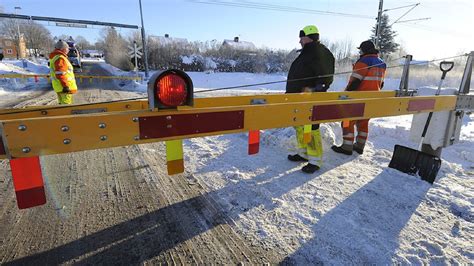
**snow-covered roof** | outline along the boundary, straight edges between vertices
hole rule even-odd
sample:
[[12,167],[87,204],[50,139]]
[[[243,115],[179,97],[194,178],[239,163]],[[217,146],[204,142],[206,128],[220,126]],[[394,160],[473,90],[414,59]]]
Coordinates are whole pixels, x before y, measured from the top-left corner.
[[158,36],[150,35],[149,37],[154,41],[155,41],[161,45],[162,46],[172,45],[174,44],[183,45],[188,44],[188,40],[185,38],[178,38],[163,36]]
[[252,51],[256,50],[256,46],[251,42],[237,40],[237,42],[234,38],[234,40],[230,40],[226,39],[227,40],[224,40],[222,45],[225,46],[227,46],[233,49],[239,50],[243,50]]

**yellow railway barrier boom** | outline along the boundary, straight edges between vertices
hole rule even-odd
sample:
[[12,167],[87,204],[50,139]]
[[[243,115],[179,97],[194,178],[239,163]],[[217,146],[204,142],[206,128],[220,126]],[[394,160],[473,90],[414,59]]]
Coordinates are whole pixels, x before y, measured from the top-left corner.
[[[134,100],[81,105],[36,107],[0,110],[0,159],[9,159],[19,208],[27,208],[40,205],[46,202],[40,165],[39,156],[163,141],[167,143],[168,173],[173,174],[184,171],[182,160],[182,139],[242,132],[254,132],[258,130],[329,122],[444,111],[462,112],[474,110],[474,95],[468,95],[470,84],[467,80],[472,72],[472,63],[473,53],[471,52],[458,95],[428,96],[415,96],[403,89],[403,78],[398,91],[362,92],[341,92],[282,94],[201,98],[193,99],[193,88],[192,81],[184,72],[177,70],[170,70],[155,74],[148,84],[148,100]],[[251,145],[259,144],[254,140],[256,135],[252,133],[253,139]]]
[[[270,104],[245,104],[233,105],[232,102],[239,101],[238,97],[211,98],[214,102],[208,107],[186,108],[175,110],[163,110],[155,111],[144,109],[118,111],[91,113],[82,116],[79,110],[88,110],[71,107],[67,109],[52,110],[48,112],[58,111],[75,111],[79,114],[11,119],[16,115],[24,117],[25,113],[11,114],[0,114],[0,124],[6,157],[10,159],[63,153],[178,139],[242,132],[246,131],[339,121],[347,119],[353,120],[378,117],[455,110],[458,96],[395,97],[395,92],[377,92],[364,94],[356,92],[315,94],[312,100],[309,94],[295,95],[300,101],[286,102],[288,95],[255,95],[254,100],[265,101],[270,98],[278,98],[278,102]],[[146,103],[138,102],[139,107],[145,107]],[[100,110],[100,105],[89,108]],[[330,99],[341,96],[344,100]],[[195,103],[200,104],[199,98]],[[44,110],[28,112],[40,112]]]
[[[76,79],[78,79],[82,82],[83,79],[111,79],[130,80],[142,80],[142,77],[138,76],[107,76],[85,75],[75,75]],[[49,74],[18,74],[14,73],[16,74],[0,74],[0,78],[15,78],[24,79],[33,78],[36,80],[39,78],[44,78],[48,80],[49,82],[50,76]]]

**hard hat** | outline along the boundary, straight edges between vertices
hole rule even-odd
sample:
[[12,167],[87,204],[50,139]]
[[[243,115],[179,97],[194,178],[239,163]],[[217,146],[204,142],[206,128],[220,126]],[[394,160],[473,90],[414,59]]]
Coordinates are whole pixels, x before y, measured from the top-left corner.
[[310,38],[314,40],[318,40],[319,38],[319,31],[317,27],[313,25],[307,25],[309,26],[305,26],[301,31],[300,29],[299,37],[305,37],[305,36]]
[[370,40],[366,40],[361,43],[359,47],[356,48],[360,49],[363,53],[377,53],[379,52],[375,47],[374,43]]

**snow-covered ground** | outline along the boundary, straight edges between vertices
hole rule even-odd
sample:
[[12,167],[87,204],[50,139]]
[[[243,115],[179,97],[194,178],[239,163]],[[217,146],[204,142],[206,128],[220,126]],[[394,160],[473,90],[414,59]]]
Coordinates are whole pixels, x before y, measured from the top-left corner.
[[[243,133],[185,140],[185,167],[198,182],[202,183],[237,225],[237,229],[244,235],[251,235],[273,249],[289,254],[285,262],[304,265],[317,263],[348,264],[473,264],[474,257],[474,114],[464,116],[459,144],[443,149],[442,157],[443,163],[435,183],[431,185],[415,177],[388,168],[394,145],[399,144],[417,149],[418,144],[410,141],[411,116],[403,116],[371,119],[369,141],[363,155],[348,156],[333,153],[329,146],[341,143],[341,130],[338,123],[326,123],[321,126],[325,155],[322,168],[313,175],[303,174],[300,170],[302,165],[287,161],[286,156],[295,140],[293,128],[262,130],[260,153],[253,156],[247,156],[247,135]],[[204,73],[190,72],[196,91],[207,89],[284,80],[286,75],[274,75],[239,73]],[[226,91],[200,93],[199,96],[233,95],[284,92],[284,83]],[[416,77],[410,78],[421,87],[420,94],[434,94],[438,80],[418,82]],[[1,62],[0,73],[17,70],[17,64]],[[337,78],[331,90],[342,90],[346,82],[347,76]],[[386,82],[386,89],[397,89],[399,80],[393,79]],[[2,93],[14,93],[22,91],[21,86],[5,89]],[[132,87],[139,92],[146,92],[146,84]],[[0,87],[11,86],[0,82]]]
[[[15,93],[15,95],[23,95],[27,94],[31,90],[39,90],[43,88],[49,82],[45,79],[40,78],[36,80],[34,77],[26,79],[16,78],[4,78],[0,77],[0,96],[6,97],[6,94]],[[48,74],[49,70],[46,60],[41,60],[37,62],[33,62],[28,60],[4,60],[0,62],[0,74]]]

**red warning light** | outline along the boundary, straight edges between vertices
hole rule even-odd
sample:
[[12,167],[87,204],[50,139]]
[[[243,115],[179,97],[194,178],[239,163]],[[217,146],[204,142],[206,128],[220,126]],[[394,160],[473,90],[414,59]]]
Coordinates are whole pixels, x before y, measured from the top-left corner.
[[179,106],[185,104],[187,99],[187,83],[182,77],[178,75],[173,73],[169,73],[169,74],[162,76],[157,83],[157,90],[156,88],[157,97],[162,104],[166,106],[173,107]]
[[193,106],[193,83],[189,76],[183,71],[176,69],[170,69],[154,73],[149,80],[147,89],[148,95],[149,106],[151,110],[162,109],[175,109],[179,106]]

